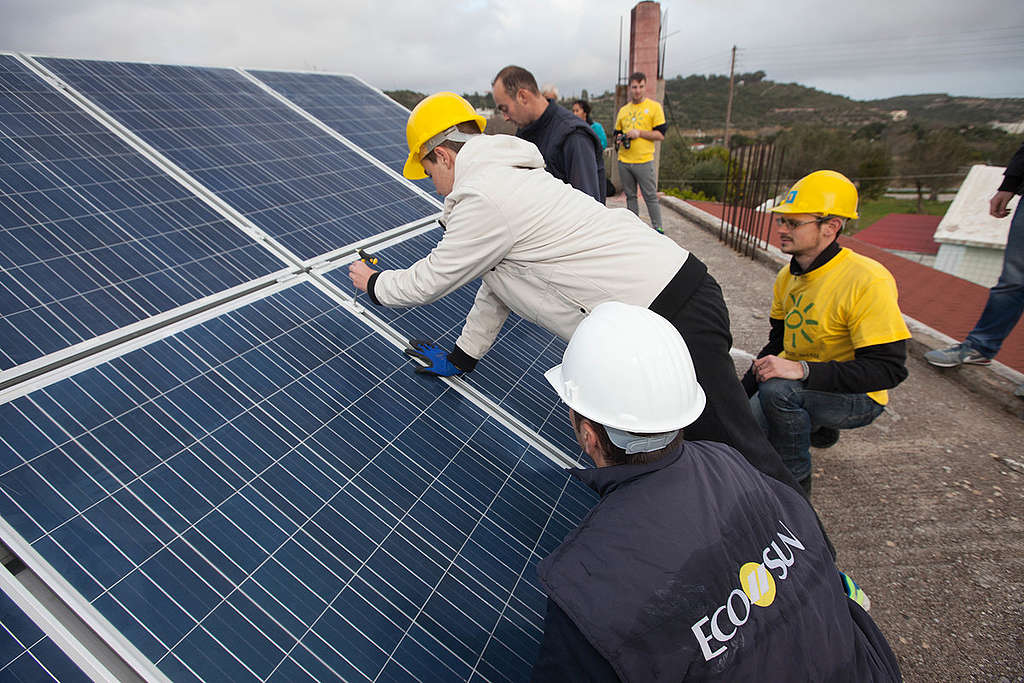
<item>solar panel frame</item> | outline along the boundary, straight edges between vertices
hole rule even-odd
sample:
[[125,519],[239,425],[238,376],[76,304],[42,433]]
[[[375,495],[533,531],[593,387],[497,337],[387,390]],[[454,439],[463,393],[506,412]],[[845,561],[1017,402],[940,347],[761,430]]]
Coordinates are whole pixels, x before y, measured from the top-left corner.
[[[573,484],[570,478],[559,475],[555,478],[555,473],[558,468],[533,451],[527,442],[522,441],[520,436],[508,431],[500,421],[493,422],[494,427],[488,431],[490,443],[496,444],[513,442],[519,444],[517,448],[521,451],[518,462],[523,463],[528,461],[533,464],[528,465],[526,469],[520,469],[519,465],[509,468],[505,480],[507,482],[514,482],[509,490],[509,495],[514,495],[513,499],[494,499],[501,504],[502,515],[516,517],[522,515],[523,511],[534,508],[538,503],[542,506],[550,504],[542,501],[559,501],[568,487],[574,487],[571,499],[565,499],[566,504],[570,504],[573,512],[570,517],[566,517],[564,512],[560,512],[556,515],[548,514],[548,520],[545,524],[554,524],[549,528],[540,527],[532,536],[528,535],[517,541],[512,541],[513,537],[506,537],[510,540],[500,540],[500,547],[504,548],[504,552],[513,552],[515,557],[518,557],[519,568],[514,577],[513,589],[504,603],[502,610],[497,615],[495,625],[502,625],[503,633],[502,637],[509,637],[509,643],[518,642],[518,647],[534,648],[538,645],[540,624],[543,620],[544,608],[544,600],[543,595],[535,583],[535,579],[532,575],[533,564],[543,555],[560,542],[562,535],[572,528],[574,522],[586,512],[591,501],[589,497],[589,490],[584,494],[580,488],[582,484]],[[477,650],[463,651],[450,648],[456,647],[454,642],[449,642],[445,639],[455,636],[447,630],[435,633],[435,629],[442,628],[443,623],[447,629],[459,627],[460,623],[464,627],[468,627],[471,622],[450,622],[445,615],[450,601],[455,600],[455,604],[462,604],[466,600],[471,600],[470,604],[474,604],[483,607],[479,601],[482,597],[473,598],[473,591],[467,593],[465,584],[454,585],[450,590],[457,590],[457,594],[441,593],[447,597],[434,602],[427,601],[420,604],[417,614],[423,614],[424,622],[414,621],[409,622],[409,627],[405,629],[404,634],[387,657],[380,661],[380,668],[378,672],[384,680],[394,675],[406,677],[412,673],[407,669],[415,664],[424,666],[423,660],[415,657],[431,656],[433,664],[426,665],[428,670],[434,671],[435,675],[439,671],[448,671],[448,675],[442,676],[451,679],[458,678],[461,673],[475,673],[480,674],[486,667],[490,667],[495,680],[502,680],[508,677],[508,672],[502,673],[502,666],[496,662],[491,662],[491,657],[512,657],[512,661],[518,662],[519,670],[515,674],[522,674],[527,671],[532,661],[526,661],[522,655],[515,655],[495,638],[495,631],[489,633],[472,630],[479,635],[471,636],[467,634],[463,634],[462,638],[467,638],[476,643]],[[444,385],[440,383],[424,384],[411,374],[405,362],[399,355],[392,342],[375,333],[371,328],[365,327],[365,323],[359,323],[360,329],[365,329],[366,335],[364,339],[373,340],[373,344],[380,350],[374,352],[375,362],[387,362],[392,369],[387,371],[389,376],[398,381],[402,389],[397,393],[391,391],[390,395],[397,399],[400,396],[404,396],[406,400],[421,401],[423,397],[433,395]],[[52,400],[41,402],[37,398],[33,403],[37,408],[50,412],[59,405],[65,410],[75,411],[74,406],[85,400],[100,401],[109,406],[116,414],[117,406],[131,406],[138,403],[141,399],[133,394],[133,390],[115,395],[90,380],[90,384],[82,385],[82,389],[67,395],[64,399],[55,404]],[[387,484],[395,473],[403,471],[393,466],[382,469],[376,465],[375,474],[371,477],[364,479],[363,489],[368,486],[377,492],[368,496],[364,492],[359,499],[364,507],[368,505],[379,512],[373,513],[377,516],[383,514],[379,505],[388,505],[397,504],[399,510],[404,509],[402,500],[408,498],[404,493],[397,501],[388,497],[394,494],[385,494],[384,491],[402,491],[402,486],[398,489],[390,488],[402,480],[394,480],[394,484]],[[415,547],[417,553],[427,552],[428,557],[438,550],[430,550],[431,544],[423,545],[426,540],[426,535],[436,539],[433,543],[443,543],[442,536],[437,536],[430,526],[422,526],[422,524],[415,524],[411,526],[406,526],[403,535],[411,532],[413,536],[399,543],[400,539],[395,540],[399,545],[390,545],[388,551],[390,557],[395,558],[400,556],[395,554],[408,552],[402,548],[410,549]],[[13,548],[28,561],[33,568],[46,574],[48,564],[31,546],[27,546],[23,539],[5,537],[5,541],[11,543]],[[493,579],[490,573],[502,564],[494,565],[495,561],[499,560],[499,556],[484,554],[480,554],[482,549],[475,545],[473,552],[478,561],[482,561],[487,563],[488,570],[480,574],[473,585],[478,587],[473,590],[484,590],[489,593],[492,589],[486,587]],[[487,464],[490,459],[473,456],[460,467],[460,471],[467,472],[461,468],[468,464],[472,466],[473,478],[483,476],[487,478],[492,478],[497,474],[493,470],[493,465]],[[395,585],[389,588],[387,584],[376,584],[380,577],[379,571],[384,571],[384,566],[373,565],[379,573],[373,573],[368,576],[374,585],[366,584],[369,589],[382,598],[387,598],[386,594],[394,593]],[[458,420],[453,425],[466,424],[466,416],[480,409],[475,406],[469,413],[465,412],[471,404],[460,401],[453,403],[447,401],[448,408],[459,409],[453,413],[444,413]],[[410,453],[414,452],[418,455],[426,457],[430,453],[425,453],[418,447],[420,442],[410,443],[403,446],[404,441],[394,441],[400,450],[392,452],[389,447],[381,450],[377,457],[383,457],[386,451],[392,463],[395,455],[399,455],[404,447]],[[499,531],[499,527],[494,527],[494,520],[484,516],[476,525],[483,523],[480,532],[490,539],[506,538],[501,534],[506,534],[509,530]],[[189,361],[187,365],[172,366],[172,376],[176,375],[184,377],[186,373],[196,373],[195,365],[200,362],[201,354],[192,350],[188,357],[195,359]],[[364,420],[368,424],[377,424],[380,428],[383,424],[379,422],[383,415],[373,408],[374,402],[358,410],[359,419]],[[62,576],[58,576],[51,568],[49,572],[56,577],[58,585],[63,581],[65,585],[65,594],[61,596],[71,604],[82,604],[82,599],[78,596],[78,591],[70,588],[70,586]],[[457,483],[463,479],[449,479],[447,484],[438,489],[428,489],[425,493],[432,490],[443,497],[457,494],[462,485]],[[323,658],[330,654],[326,651],[317,652],[304,650],[302,664],[308,668],[307,675],[312,675],[313,668],[316,663],[316,654]],[[342,635],[348,632],[349,627],[340,622],[331,625],[332,631],[338,639],[346,636]],[[397,609],[393,601],[400,599],[394,596],[380,603],[374,602],[375,609]],[[228,538],[220,538],[220,547],[237,558],[244,557],[231,549],[234,544],[229,542]],[[281,347],[281,352],[302,354],[306,344]],[[397,418],[396,424],[404,433],[413,421],[407,417],[402,416]],[[84,561],[91,556],[95,556],[95,551],[82,547],[74,555]],[[465,508],[468,503],[464,502],[459,508],[452,508],[446,516],[436,518],[450,520],[457,517],[455,510]],[[441,582],[451,569],[450,564],[447,570],[438,575],[437,583],[432,590],[431,595],[441,587]],[[531,482],[531,490],[536,490],[525,498],[517,491],[524,490],[524,482]],[[253,527],[249,524],[246,528],[247,533],[260,535],[267,531],[258,531],[262,526]],[[198,656],[195,654],[204,648],[213,646],[213,641],[207,641],[201,646],[196,644],[196,650],[189,656]],[[98,427],[91,422],[79,424],[79,428],[88,429],[90,434]],[[484,421],[481,426],[495,419],[493,415],[488,415],[488,411],[482,411],[474,414],[484,415]],[[172,673],[176,679],[180,676],[184,676],[189,672],[185,670],[172,667]],[[297,675],[300,670],[291,668],[280,674],[289,680],[291,675]],[[31,449],[23,447],[19,449],[19,453],[23,453],[25,457],[35,458]],[[128,434],[137,432],[141,434],[138,424],[133,422],[137,426],[127,432],[123,432],[119,439],[125,438]],[[100,626],[97,630],[104,633],[103,616],[93,620]],[[179,342],[176,346],[181,354],[186,348],[193,348],[193,344],[183,345]],[[465,652],[477,652],[476,660],[472,662],[467,662],[467,657],[472,658]],[[71,571],[71,567],[63,566],[62,571],[66,573],[70,571],[69,576],[74,576],[79,570]],[[80,383],[86,381],[86,377],[80,373],[72,376]],[[453,445],[459,443],[464,437],[455,436],[457,432],[451,437]],[[371,518],[364,518],[360,526],[365,529],[371,528],[364,525],[371,523]],[[116,642],[121,633],[109,625],[109,630],[113,632]],[[385,675],[385,667],[395,666],[400,668]],[[277,291],[294,290],[294,288],[282,284]],[[166,339],[175,339],[164,330],[159,336]],[[415,586],[405,585],[405,590],[423,591]],[[232,629],[244,628],[244,624],[232,622]],[[139,341],[143,348],[149,348],[151,341]],[[341,298],[336,292],[332,292],[330,298],[336,301]],[[198,325],[190,325],[185,329],[192,330],[202,327],[202,323]],[[125,552],[132,553],[131,549],[135,544],[123,546]],[[216,392],[208,391],[201,394],[209,398],[217,393]],[[368,666],[374,666],[375,658],[362,663]],[[451,580],[458,581],[461,575],[456,571]],[[161,395],[167,395],[168,386],[160,389]],[[74,487],[61,486],[61,490],[67,491],[74,490]],[[158,600],[159,596],[152,596],[150,600],[162,603],[162,598]],[[151,371],[145,374],[148,381],[154,377]],[[435,564],[445,561],[438,558],[429,561]],[[231,677],[242,674],[241,670],[230,673]],[[445,396],[452,395],[450,390],[446,390],[440,395]],[[530,633],[523,631],[526,626],[532,624]],[[541,475],[540,470],[534,470],[538,466],[548,474]],[[237,310],[246,302],[240,302],[233,310]],[[418,655],[409,654],[410,649],[418,651]],[[147,439],[148,443],[158,443],[159,440]],[[212,314],[208,321],[220,319]],[[117,444],[117,441],[109,441],[111,437],[108,433],[107,442]],[[329,638],[321,642],[325,643],[336,642]],[[160,353],[161,358],[166,360],[169,355]],[[104,557],[105,563],[109,563],[108,552]],[[473,451],[480,454],[490,451],[490,448],[483,451]],[[448,646],[437,651],[438,644]],[[267,495],[269,491],[263,490],[258,495]],[[525,472],[535,472],[524,479]],[[543,481],[548,482],[539,488],[535,488]],[[290,316],[278,317],[283,322]],[[269,297],[253,297],[261,301]],[[109,514],[105,514],[101,519],[111,518]],[[320,386],[325,389],[328,385],[321,382]],[[118,372],[123,372],[123,366],[119,366]],[[272,525],[270,529],[271,535],[275,533]],[[457,431],[462,432],[465,427],[459,427]],[[279,413],[279,420],[286,413]],[[135,538],[138,534],[132,533],[130,537]],[[433,605],[428,611],[424,611],[429,605]],[[400,644],[404,648],[400,652],[398,647]],[[85,529],[81,528],[78,533],[84,533]],[[45,438],[52,442],[53,436]],[[125,624],[121,623],[120,628],[125,629]],[[441,644],[437,640],[438,636],[442,638]],[[545,495],[545,490],[554,492]],[[84,392],[85,386],[89,386],[89,390]],[[112,609],[111,605],[107,603],[107,609]],[[90,612],[88,608],[83,608],[84,612]],[[299,404],[308,405],[308,401],[303,402]],[[51,419],[55,419],[54,414],[50,414]],[[472,510],[476,504],[468,506]],[[527,541],[531,537],[536,539],[533,541]],[[347,617],[351,612],[343,612]],[[136,378],[133,383],[142,381]],[[141,672],[145,672],[147,668],[143,667]],[[443,611],[434,613],[438,608]],[[9,504],[5,504],[4,508],[9,508]],[[414,657],[406,661],[405,657]],[[250,425],[253,430],[257,425]],[[207,551],[212,552],[212,545]],[[498,469],[497,473],[501,473],[503,470]],[[479,583],[486,580],[487,584]],[[194,414],[194,419],[200,419]],[[171,609],[170,604],[165,609]],[[471,448],[478,449],[479,445]],[[294,417],[296,413],[289,413]],[[480,426],[473,429],[480,430]],[[470,440],[470,444],[477,442]],[[541,465],[547,461],[548,465]],[[263,627],[270,627],[265,623]],[[364,652],[361,656],[368,656]],[[391,360],[384,361],[385,357]],[[50,387],[57,386],[51,383]],[[405,669],[401,668],[404,662]],[[25,405],[23,401],[19,406]],[[371,578],[376,575],[378,579]],[[290,317],[295,320],[295,315]],[[366,489],[368,494],[371,489]],[[24,521],[21,525],[24,529]],[[502,570],[507,574],[508,570]],[[510,608],[513,612],[507,612]],[[270,616],[268,612],[264,616]],[[515,637],[519,640],[511,640]],[[513,675],[517,679],[519,675]],[[380,353],[386,354],[382,357]],[[357,410],[353,405],[352,409]],[[68,538],[65,533],[65,540]],[[410,481],[406,481],[407,486]],[[388,607],[389,603],[393,607]],[[498,536],[493,535],[497,532]],[[306,278],[297,278],[301,280]],[[362,609],[366,609],[365,605]],[[222,622],[226,624],[230,622]],[[468,674],[465,678],[469,678]]]
[[51,680],[63,683],[75,683],[93,680],[115,680],[114,675],[24,586],[4,567],[0,567],[0,678],[7,680]]

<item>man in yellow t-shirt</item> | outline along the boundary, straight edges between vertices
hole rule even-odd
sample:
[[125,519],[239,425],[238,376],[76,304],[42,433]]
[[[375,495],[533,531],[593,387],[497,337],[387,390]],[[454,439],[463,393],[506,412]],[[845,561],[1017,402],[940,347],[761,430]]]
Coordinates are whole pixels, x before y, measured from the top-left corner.
[[769,340],[743,379],[755,416],[794,477],[810,492],[811,478],[810,446],[829,447],[838,439],[838,430],[863,426],[875,420],[889,400],[886,392],[906,378],[906,341],[910,336],[898,306],[896,282],[882,264],[839,246],[837,238],[847,219],[857,218],[857,190],[849,179],[835,171],[817,171],[798,181],[775,209],[782,251],[792,255],[791,263],[780,270],[774,286]]
[[640,213],[637,198],[637,185],[641,189],[653,227],[659,232],[663,232],[660,209],[657,196],[656,174],[654,167],[654,142],[663,140],[666,127],[666,123],[662,107],[658,102],[646,98],[646,78],[643,72],[635,72],[630,76],[629,89],[630,101],[619,110],[614,127],[615,131],[621,182],[627,199],[627,207],[636,214]]

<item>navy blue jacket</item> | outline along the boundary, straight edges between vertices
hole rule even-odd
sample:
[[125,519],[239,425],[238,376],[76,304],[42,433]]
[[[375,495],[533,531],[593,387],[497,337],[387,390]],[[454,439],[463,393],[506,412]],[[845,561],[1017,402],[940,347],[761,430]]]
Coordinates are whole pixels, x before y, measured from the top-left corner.
[[1024,189],[1024,144],[1022,144],[1010,161],[1004,173],[1004,180],[998,189],[1001,191],[1008,191],[1017,194],[1021,194]]
[[796,491],[754,470],[735,449],[714,442],[685,442],[678,452],[653,464],[577,470],[571,472],[597,491],[603,498],[565,542],[538,565],[538,574],[552,604],[533,680],[585,680],[664,681],[697,680],[864,681],[901,679],[894,655],[869,616],[846,596],[811,507]]
[[519,130],[516,136],[534,143],[540,150],[545,161],[546,169],[557,178],[590,195],[601,203],[605,202],[606,177],[601,144],[596,134],[587,123],[550,100],[547,107],[537,120]]

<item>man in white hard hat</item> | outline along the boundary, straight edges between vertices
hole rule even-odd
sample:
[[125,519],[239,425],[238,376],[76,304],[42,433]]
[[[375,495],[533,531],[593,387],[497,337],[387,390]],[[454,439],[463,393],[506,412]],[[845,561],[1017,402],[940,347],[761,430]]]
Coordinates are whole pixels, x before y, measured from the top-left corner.
[[358,259],[348,267],[353,286],[368,293],[372,303],[396,308],[428,304],[477,278],[483,280],[454,349],[450,351],[428,341],[412,340],[410,352],[428,363],[421,371],[443,377],[471,371],[493,344],[511,310],[567,340],[589,311],[602,302],[616,300],[647,307],[669,320],[687,340],[708,395],[708,408],[691,428],[694,437],[730,443],[762,471],[800,490],[752,416],[729,354],[731,342],[727,309],[720,288],[701,261],[666,236],[652,231],[629,210],[609,208],[549,175],[536,145],[508,135],[481,135],[485,122],[465,99],[447,91],[427,97],[412,110],[407,127],[408,156],[403,175],[413,179],[429,175],[445,200],[443,217],[444,236],[430,254],[406,269],[377,271]]
[[706,400],[685,342],[671,324],[646,308],[613,302],[599,304],[574,332],[561,363],[545,375],[567,406],[579,443],[598,467],[570,472],[600,494],[602,500],[556,550],[538,564],[538,574],[549,599],[543,637],[533,681],[638,681],[723,680],[864,681],[901,679],[897,663],[885,639],[866,612],[846,595],[813,511],[796,491],[756,471],[733,449],[721,443],[684,441],[684,432],[704,410]]

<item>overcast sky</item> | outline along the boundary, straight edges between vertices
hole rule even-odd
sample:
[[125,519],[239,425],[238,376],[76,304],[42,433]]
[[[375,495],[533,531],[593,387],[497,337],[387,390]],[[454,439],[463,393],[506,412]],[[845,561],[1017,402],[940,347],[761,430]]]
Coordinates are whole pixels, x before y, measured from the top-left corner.
[[[617,74],[620,18],[624,23],[624,55],[628,44],[628,16],[634,3],[609,0],[462,0],[377,2],[329,0],[0,0],[0,50],[59,56],[204,65],[319,70],[355,74],[383,89],[486,91],[496,70],[512,62],[532,69],[539,81],[557,82],[564,96],[586,89],[595,94],[613,87]],[[660,3],[667,15],[665,77],[695,73],[728,73],[730,46],[739,46],[738,71],[764,70],[771,80],[800,83],[858,99],[931,92],[990,97],[1024,97],[1024,14],[1020,0],[846,0],[838,3],[819,0],[672,0]]]

